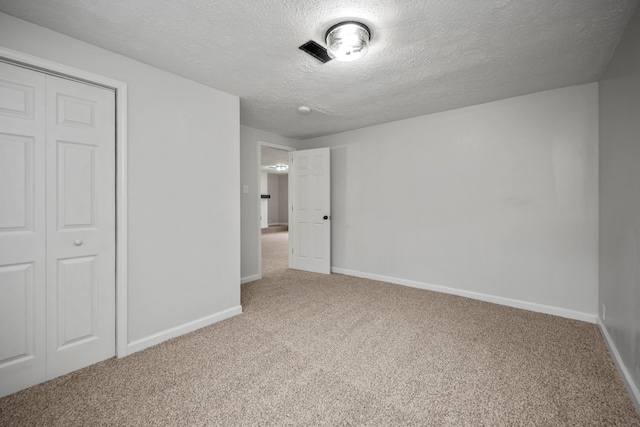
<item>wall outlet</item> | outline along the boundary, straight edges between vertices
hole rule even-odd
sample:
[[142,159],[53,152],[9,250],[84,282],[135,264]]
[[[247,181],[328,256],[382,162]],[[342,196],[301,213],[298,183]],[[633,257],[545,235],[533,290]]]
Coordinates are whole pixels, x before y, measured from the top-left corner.
[[606,307],[604,303],[602,305],[602,320],[605,321],[606,321]]

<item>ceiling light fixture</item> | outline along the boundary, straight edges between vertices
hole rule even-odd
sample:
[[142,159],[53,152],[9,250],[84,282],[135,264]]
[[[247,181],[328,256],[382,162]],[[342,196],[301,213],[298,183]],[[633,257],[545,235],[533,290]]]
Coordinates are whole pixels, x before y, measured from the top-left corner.
[[288,169],[288,165],[282,164],[277,164],[279,165],[270,166],[269,168],[275,169],[279,171],[283,171]]
[[361,23],[353,21],[345,21],[332,26],[326,31],[326,38],[327,52],[330,57],[339,61],[353,61],[365,55],[368,50],[371,33],[368,27]]

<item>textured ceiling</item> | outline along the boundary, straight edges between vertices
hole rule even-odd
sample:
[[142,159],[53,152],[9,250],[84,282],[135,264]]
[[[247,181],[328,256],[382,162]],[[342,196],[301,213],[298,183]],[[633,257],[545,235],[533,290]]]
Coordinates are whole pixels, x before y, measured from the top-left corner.
[[[638,0],[323,0],[282,1],[278,0],[0,0],[1,11],[241,97],[241,122],[248,126],[298,138],[317,136],[554,88],[596,81],[601,77]],[[324,65],[297,48],[311,38],[323,44],[323,34],[330,25],[348,18],[361,20],[371,28],[373,36],[369,53],[357,62],[345,63],[332,61]],[[311,107],[312,113],[303,116],[296,111],[301,104]]]

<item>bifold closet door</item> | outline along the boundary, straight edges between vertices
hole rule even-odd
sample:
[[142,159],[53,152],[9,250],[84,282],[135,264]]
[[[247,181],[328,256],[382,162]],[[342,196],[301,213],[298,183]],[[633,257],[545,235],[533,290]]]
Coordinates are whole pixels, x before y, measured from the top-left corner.
[[46,378],[46,331],[45,288],[46,267],[45,246],[46,242],[45,193],[45,75],[0,62],[0,396],[5,395],[40,382]]
[[46,238],[47,278],[47,379],[53,378],[100,361],[115,355],[115,95],[112,91],[52,76],[46,76],[46,162],[47,234]]
[[5,395],[111,357],[115,354],[115,95],[112,91],[6,64],[0,62],[0,396]]

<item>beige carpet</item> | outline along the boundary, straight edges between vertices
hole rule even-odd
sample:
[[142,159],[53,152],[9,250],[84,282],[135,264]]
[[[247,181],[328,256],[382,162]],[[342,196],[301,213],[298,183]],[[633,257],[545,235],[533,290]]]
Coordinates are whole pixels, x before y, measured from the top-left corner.
[[261,234],[273,233],[286,232],[288,231],[288,225],[271,225],[266,228],[262,228],[261,230]]
[[263,235],[265,279],[242,286],[244,314],[119,360],[112,359],[0,400],[0,425],[274,425],[435,425],[575,425],[640,426],[640,422],[595,325],[495,305],[468,299],[340,275],[325,276],[286,270],[286,232]]

